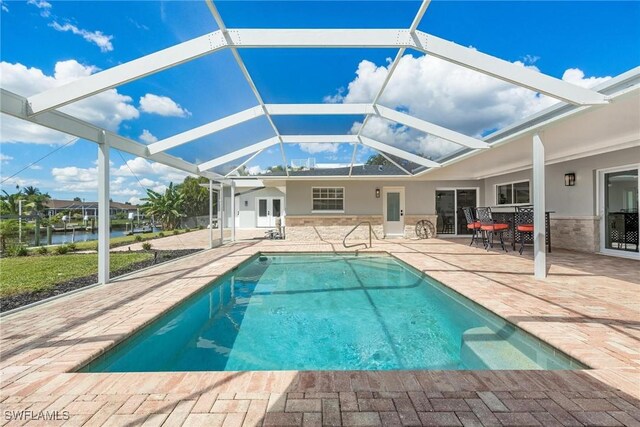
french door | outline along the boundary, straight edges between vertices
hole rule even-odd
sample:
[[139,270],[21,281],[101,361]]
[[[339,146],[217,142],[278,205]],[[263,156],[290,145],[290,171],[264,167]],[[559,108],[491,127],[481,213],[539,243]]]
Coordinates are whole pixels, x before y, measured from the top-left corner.
[[468,229],[466,219],[462,208],[467,207],[477,207],[477,202],[478,188],[455,188],[453,189],[442,189],[436,190],[436,200],[435,202],[436,212],[438,216],[436,229],[438,234],[463,235],[470,234],[473,232]]
[[265,198],[257,198],[256,201],[257,212],[256,227],[274,227],[276,218],[281,217],[282,214],[283,198],[275,198],[267,197]]
[[639,178],[639,166],[631,166],[600,170],[598,175],[600,231],[601,252],[606,254],[640,259],[639,244],[638,198]]

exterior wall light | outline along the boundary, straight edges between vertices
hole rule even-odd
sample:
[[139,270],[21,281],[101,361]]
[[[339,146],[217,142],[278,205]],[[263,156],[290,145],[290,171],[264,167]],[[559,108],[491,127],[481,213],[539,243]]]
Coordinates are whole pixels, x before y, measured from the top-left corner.
[[380,188],[376,188],[375,191],[375,196],[376,198],[380,198],[381,192],[380,193]]
[[576,178],[575,173],[568,173],[564,175],[564,182],[565,186],[575,186],[575,180]]

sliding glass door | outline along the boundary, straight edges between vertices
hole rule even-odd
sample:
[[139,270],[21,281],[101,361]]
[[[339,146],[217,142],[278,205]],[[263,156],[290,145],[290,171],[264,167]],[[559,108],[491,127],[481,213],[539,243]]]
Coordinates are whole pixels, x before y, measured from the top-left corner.
[[435,206],[438,217],[437,222],[437,234],[462,235],[471,234],[471,230],[466,227],[467,223],[462,208],[467,207],[477,207],[477,189],[460,188],[462,189],[444,189],[436,190],[436,197]]
[[634,257],[638,257],[639,251],[638,191],[639,185],[639,170],[636,166],[628,168],[619,168],[600,171],[600,206],[601,228],[601,251],[608,254]]

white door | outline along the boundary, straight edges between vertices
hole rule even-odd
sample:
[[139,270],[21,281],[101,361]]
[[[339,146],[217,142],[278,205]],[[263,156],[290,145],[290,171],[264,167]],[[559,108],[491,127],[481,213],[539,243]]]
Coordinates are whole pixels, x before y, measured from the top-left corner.
[[257,214],[256,227],[275,227],[276,218],[281,217],[283,209],[283,198],[278,198],[265,197],[256,199]]
[[599,171],[599,204],[601,252],[605,254],[640,259],[638,236],[640,231],[638,220],[638,207],[639,169],[637,165],[608,169]]
[[383,205],[384,227],[385,236],[404,236],[404,222],[405,200],[404,187],[383,187]]
[[257,218],[256,225],[258,227],[270,227],[270,221],[271,213],[268,206],[269,202],[269,198],[257,198],[256,201]]

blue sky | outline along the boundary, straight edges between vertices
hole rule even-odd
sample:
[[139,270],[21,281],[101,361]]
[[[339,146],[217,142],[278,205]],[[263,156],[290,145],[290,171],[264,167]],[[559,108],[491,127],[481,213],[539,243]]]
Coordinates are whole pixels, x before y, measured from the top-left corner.
[[[54,1],[2,1],[0,44],[3,86],[15,91],[35,91],[122,63],[217,29],[204,2]],[[640,65],[640,2],[485,2],[433,1],[419,26],[421,30],[512,62],[518,61],[552,76],[587,86]],[[118,87],[116,91],[74,107],[88,119],[138,141],[161,139],[258,104],[229,52],[223,51]],[[240,53],[266,103],[365,102],[369,100],[395,49],[247,49]],[[483,114],[491,109],[491,94],[510,88],[487,77],[470,88],[464,74],[452,73],[452,65],[409,51],[381,101],[390,107],[407,109],[416,115],[471,135],[481,135],[550,104],[533,94],[492,116]],[[404,28],[409,26],[420,3],[415,1],[279,2],[220,1],[216,3],[229,28]],[[95,144],[79,141],[64,148],[3,184],[3,189],[34,184],[58,198],[82,197],[95,200]],[[14,124],[2,116],[1,174],[3,180],[69,139]],[[135,201],[144,194],[143,187],[162,189],[170,180],[179,181],[183,175],[113,151],[113,199]],[[266,119],[256,119],[169,152],[192,162],[203,162],[274,135]],[[388,123],[375,122],[363,132],[412,152],[436,158],[447,153],[450,146]],[[274,117],[282,134],[322,133],[339,134],[355,132],[363,117]],[[344,162],[350,160],[352,147],[346,144],[308,147],[286,146],[288,160],[315,157],[318,162]],[[247,164],[258,169],[283,162],[277,146]],[[446,100],[453,110],[436,102],[454,89],[461,95]],[[361,151],[358,160],[365,160],[371,152]],[[420,74],[422,80],[411,80],[411,72]],[[132,175],[132,170],[143,183],[142,187]]]

